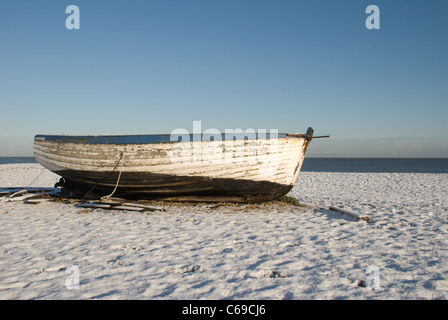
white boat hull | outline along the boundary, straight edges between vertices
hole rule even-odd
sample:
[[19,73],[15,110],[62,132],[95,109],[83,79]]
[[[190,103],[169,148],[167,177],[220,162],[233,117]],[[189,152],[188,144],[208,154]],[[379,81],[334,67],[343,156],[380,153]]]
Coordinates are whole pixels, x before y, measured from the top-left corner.
[[115,195],[135,195],[139,197],[174,200],[231,201],[266,201],[278,198],[286,194],[293,187],[301,168],[310,139],[289,136],[283,134],[277,138],[262,139],[258,138],[248,140],[240,139],[209,141],[161,142],[157,143],[138,143],[139,139],[133,137],[131,143],[118,142],[114,144],[113,139],[97,141],[91,137],[47,136],[38,135],[34,138],[34,154],[37,161],[48,169],[62,176],[68,185],[88,188],[105,193],[115,190]]

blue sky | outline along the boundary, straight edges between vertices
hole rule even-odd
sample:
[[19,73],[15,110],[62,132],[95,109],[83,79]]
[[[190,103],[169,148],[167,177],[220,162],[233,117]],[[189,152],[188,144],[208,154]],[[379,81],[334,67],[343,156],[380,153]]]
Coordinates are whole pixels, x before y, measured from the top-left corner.
[[[444,0],[305,0],[129,0],[39,0],[1,0],[0,9],[0,156],[31,156],[34,134],[127,134],[168,133],[177,128],[192,130],[193,121],[202,120],[202,129],[277,129],[281,132],[303,132],[311,125],[318,134],[329,134],[332,138],[315,140],[309,150],[309,156],[338,157],[448,157],[448,2]],[[380,12],[380,30],[368,30],[365,25],[367,5],[378,5]],[[74,4],[80,8],[80,30],[67,30],[65,8]]]

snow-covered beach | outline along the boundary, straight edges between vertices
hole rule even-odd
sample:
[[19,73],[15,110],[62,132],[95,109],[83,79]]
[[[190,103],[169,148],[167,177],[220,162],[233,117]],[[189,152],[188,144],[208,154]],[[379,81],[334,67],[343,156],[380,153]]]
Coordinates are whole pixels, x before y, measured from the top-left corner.
[[[161,204],[165,211],[141,212],[81,208],[71,203],[44,201],[37,204],[29,204],[4,197],[0,198],[0,299],[302,299],[448,299],[448,174],[410,173],[348,173],[302,172],[290,195],[299,199],[305,206],[278,204],[226,205],[208,204]],[[60,178],[37,164],[0,164],[0,188],[17,187],[52,187]],[[336,211],[328,210],[331,206],[368,216],[370,221],[360,221]]]

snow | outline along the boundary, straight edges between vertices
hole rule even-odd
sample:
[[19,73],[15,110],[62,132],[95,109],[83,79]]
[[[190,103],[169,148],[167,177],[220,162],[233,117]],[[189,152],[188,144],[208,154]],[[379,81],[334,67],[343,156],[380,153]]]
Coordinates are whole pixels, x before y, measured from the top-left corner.
[[[302,172],[290,195],[298,198],[305,206],[278,204],[219,205],[213,204],[158,204],[167,211],[146,212],[105,210],[100,208],[86,209],[71,203],[44,201],[33,204],[12,200],[6,196],[0,198],[0,299],[287,299],[448,299],[448,174],[376,173],[340,173]],[[52,187],[60,178],[37,164],[0,164],[0,188],[17,187]],[[359,221],[348,215],[329,210],[331,206],[368,216],[370,221]]]

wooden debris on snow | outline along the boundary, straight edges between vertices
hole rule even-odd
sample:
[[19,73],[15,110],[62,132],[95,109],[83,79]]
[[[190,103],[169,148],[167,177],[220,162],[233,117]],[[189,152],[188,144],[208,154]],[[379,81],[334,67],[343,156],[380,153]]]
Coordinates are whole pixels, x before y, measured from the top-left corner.
[[[59,194],[59,190],[53,188],[49,188],[39,189],[32,188],[30,189],[24,189],[20,190],[16,189],[11,189],[7,191],[2,191],[2,196],[8,196],[6,201],[11,202],[18,202],[22,201],[27,202],[33,199],[40,199]],[[38,202],[33,201],[34,204]]]
[[102,202],[88,201],[90,202],[85,202],[80,205],[81,207],[86,208],[114,210],[118,210],[135,211],[139,212],[152,211],[167,211],[160,207],[143,204],[134,203],[126,202],[120,202],[112,201]]
[[24,195],[28,193],[28,190],[24,189],[25,190],[22,190],[15,192],[11,195],[10,196],[9,198],[11,199],[14,198]]
[[11,192],[9,191],[0,191],[0,197],[3,197],[11,194]]
[[365,215],[361,215],[357,213],[343,209],[331,206],[329,209],[335,211],[348,215],[357,220],[363,220],[367,222],[371,221],[369,217]]

